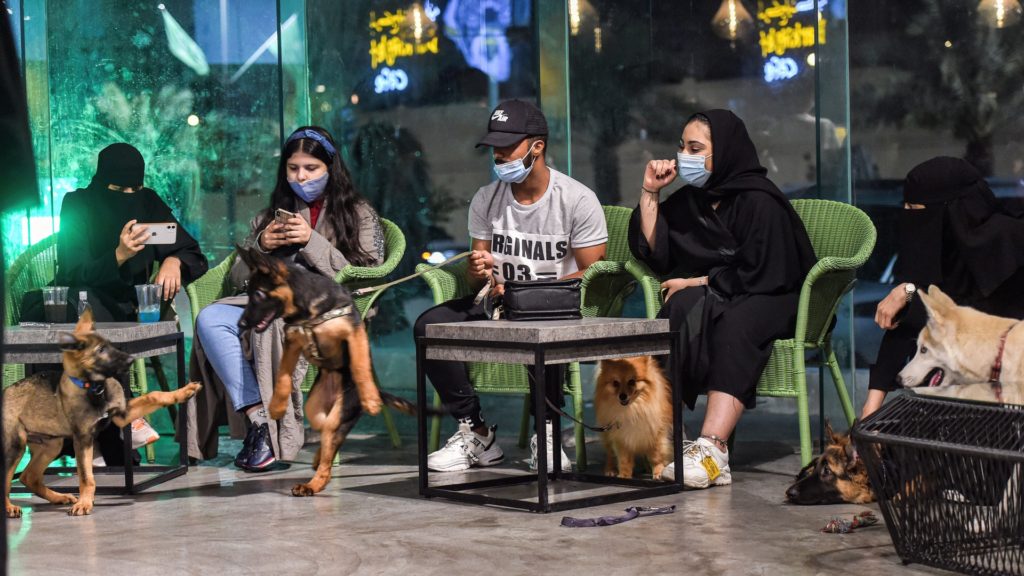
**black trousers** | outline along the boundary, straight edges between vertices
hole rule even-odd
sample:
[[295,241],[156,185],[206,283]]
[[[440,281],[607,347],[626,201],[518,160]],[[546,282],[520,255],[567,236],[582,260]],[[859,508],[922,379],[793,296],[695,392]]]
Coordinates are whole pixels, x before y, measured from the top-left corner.
[[[470,382],[466,364],[462,362],[450,361],[426,360],[424,364],[425,373],[440,396],[447,409],[457,420],[469,422],[474,428],[486,423],[481,413],[479,398]],[[482,303],[473,305],[473,295],[443,303],[427,310],[418,318],[414,326],[414,334],[417,338],[425,336],[426,326],[430,324],[472,321],[488,319]],[[545,389],[553,404],[560,407],[564,405],[563,388],[565,377],[565,364],[547,366]],[[531,396],[535,387],[532,371],[529,371]],[[530,413],[535,416],[532,402],[530,402]]]

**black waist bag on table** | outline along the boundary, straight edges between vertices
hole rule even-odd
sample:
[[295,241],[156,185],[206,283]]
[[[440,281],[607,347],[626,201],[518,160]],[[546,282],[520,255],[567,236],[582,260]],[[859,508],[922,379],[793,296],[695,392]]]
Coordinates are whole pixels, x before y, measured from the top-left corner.
[[506,281],[502,300],[504,318],[516,321],[529,320],[565,320],[582,318],[580,309],[581,303],[581,279],[563,280]]

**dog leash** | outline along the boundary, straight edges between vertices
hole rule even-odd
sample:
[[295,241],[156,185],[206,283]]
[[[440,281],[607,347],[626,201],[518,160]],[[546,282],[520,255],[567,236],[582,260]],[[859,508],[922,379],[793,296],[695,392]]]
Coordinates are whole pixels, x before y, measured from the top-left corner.
[[1002,403],[1002,384],[1001,380],[1002,360],[1006,342],[1009,334],[1019,323],[1019,322],[1013,324],[1001,335],[999,347],[995,361],[991,368],[989,382],[996,397],[997,402]]
[[544,398],[549,408],[560,415],[582,426],[587,429],[595,432],[602,433],[617,427],[621,427],[620,423],[616,421],[610,424],[603,426],[593,426],[579,420],[555,406],[549,398]]
[[561,521],[561,526],[574,528],[579,527],[588,527],[607,526],[614,525],[629,521],[639,517],[661,515],[674,513],[677,505],[670,505],[662,507],[634,506],[625,509],[626,514],[619,516],[603,516],[595,518],[585,518],[563,517]]
[[361,296],[388,288],[418,277],[428,272],[455,262],[468,256],[472,251],[465,251],[450,258],[441,263],[398,279],[380,285],[360,288],[351,292],[353,296]]

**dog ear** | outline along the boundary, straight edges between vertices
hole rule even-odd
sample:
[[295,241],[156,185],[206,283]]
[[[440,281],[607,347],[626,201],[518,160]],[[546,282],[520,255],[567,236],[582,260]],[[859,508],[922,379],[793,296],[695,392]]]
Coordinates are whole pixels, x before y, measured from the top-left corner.
[[825,434],[829,441],[834,444],[839,442],[841,440],[841,436],[836,434],[832,428],[830,419],[826,419],[825,430]]
[[61,350],[66,351],[74,351],[81,350],[85,347],[85,343],[77,339],[73,334],[66,332],[60,332],[58,335],[58,344]]
[[74,331],[75,335],[81,335],[95,331],[94,330],[93,314],[91,308],[87,308],[79,318]]
[[950,313],[957,307],[954,301],[947,296],[937,286],[931,285],[926,293],[919,293],[929,317],[928,324],[935,332],[941,333],[947,329],[953,322],[954,315]]

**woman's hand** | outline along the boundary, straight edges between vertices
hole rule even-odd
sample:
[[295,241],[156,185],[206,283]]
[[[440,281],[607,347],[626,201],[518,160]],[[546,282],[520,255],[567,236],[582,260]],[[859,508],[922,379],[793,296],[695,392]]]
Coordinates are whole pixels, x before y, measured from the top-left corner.
[[475,250],[470,253],[468,260],[468,274],[472,278],[486,281],[491,275],[494,263],[493,255],[489,251]]
[[162,285],[162,299],[165,301],[172,300],[181,289],[181,262],[177,257],[169,256],[161,263],[154,283]]
[[138,220],[132,219],[125,224],[120,233],[119,238],[119,243],[115,251],[115,256],[119,266],[136,255],[146,247],[142,242],[148,235],[148,226],[145,225],[134,227]]
[[288,219],[285,224],[284,232],[287,244],[293,244],[304,245],[308,243],[312,233],[312,229],[307,221],[299,215]]
[[882,328],[886,330],[890,330],[896,327],[900,323],[892,321],[895,317],[907,304],[907,296],[905,284],[900,284],[893,289],[877,306],[875,318],[876,323]]
[[259,236],[259,245],[265,252],[270,252],[284,245],[288,244],[283,225],[275,221],[271,221]]
[[675,179],[677,170],[675,160],[650,160],[646,166],[643,181],[643,189],[656,193],[669,184]]
[[677,278],[664,281],[661,285],[661,289],[663,294],[663,301],[668,301],[672,295],[680,290],[691,287],[699,286],[707,284],[707,276],[692,278]]

